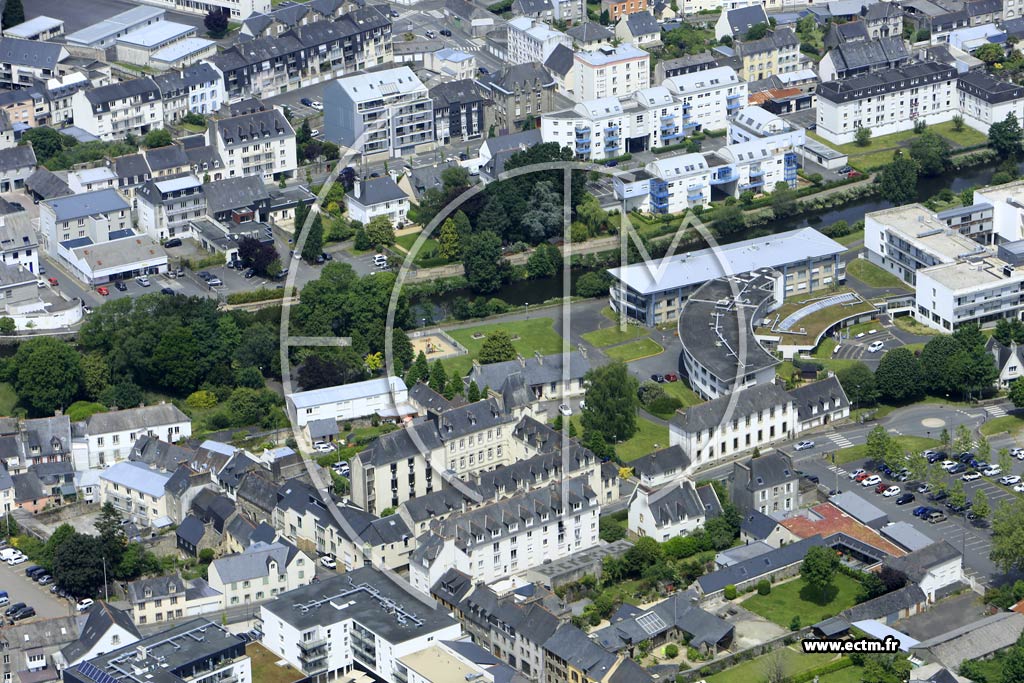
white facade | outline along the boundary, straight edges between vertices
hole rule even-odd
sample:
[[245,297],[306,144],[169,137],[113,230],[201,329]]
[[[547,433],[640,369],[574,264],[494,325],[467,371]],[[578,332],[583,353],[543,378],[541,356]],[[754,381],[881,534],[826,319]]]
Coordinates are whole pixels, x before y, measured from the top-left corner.
[[85,89],[75,92],[71,98],[71,109],[74,124],[105,141],[119,140],[130,134],[140,137],[152,130],[162,128],[164,123],[164,115],[162,101],[156,84],[149,77],[113,84],[90,90]]
[[139,437],[148,435],[173,444],[192,436],[191,419],[172,404],[160,404],[98,414],[91,416],[85,422],[86,428],[85,441],[87,448],[89,468],[101,468],[125,460]]
[[111,503],[124,518],[141,527],[148,527],[161,518],[169,518],[169,506],[164,486],[171,475],[154,470],[143,464],[129,461],[115,464],[100,475],[100,504]]
[[568,48],[572,49],[572,41],[567,35],[554,29],[542,22],[526,17],[516,17],[508,22],[508,62],[512,64],[519,64],[533,62],[544,63],[558,45],[563,45]]
[[914,315],[917,320],[934,328],[950,332],[965,324],[991,325],[1003,318],[1019,318],[1024,308],[1024,269],[1018,271],[995,256],[940,265],[917,271],[915,294],[916,309]]
[[147,0],[147,4],[151,4],[186,13],[204,15],[214,9],[219,9],[229,13],[232,21],[238,22],[243,21],[253,14],[260,13],[265,14],[271,12],[272,6],[271,0]]
[[315,562],[301,550],[294,550],[280,543],[257,542],[251,545],[241,553],[217,558],[209,565],[208,580],[210,587],[222,594],[222,609],[261,602],[309,583],[316,573]]
[[573,74],[573,99],[579,102],[611,97],[627,97],[650,86],[650,54],[627,43],[614,47],[609,45],[601,47],[591,52],[577,52],[574,57]]
[[302,427],[312,420],[331,419],[341,421],[352,420],[373,415],[380,411],[389,411],[408,401],[408,392],[404,381],[398,377],[385,377],[344,385],[288,394],[286,400],[289,413],[297,426]]
[[[717,12],[721,11],[723,14],[729,10],[741,8],[755,4],[756,0],[685,0],[678,6],[682,13],[688,15],[695,15],[702,12]],[[780,8],[783,4],[781,0],[768,0],[766,7],[770,8],[774,6]],[[810,4],[808,1],[803,4]]]
[[960,99],[957,90],[957,74],[954,68],[932,62],[923,62],[876,74],[867,74],[843,80],[819,84],[817,101],[817,133],[830,142],[840,144],[854,142],[858,128],[869,128],[873,138],[912,129],[917,121],[923,121],[929,125],[949,121],[959,112]]
[[704,524],[707,516],[690,480],[682,480],[653,491],[643,486],[638,486],[628,506],[628,530],[640,537],[650,537],[662,543],[674,537],[688,535]]
[[259,175],[266,181],[283,176],[291,176],[297,168],[296,137],[293,129],[281,111],[275,108],[220,120],[210,125],[207,132],[209,143],[216,147],[224,163],[226,173],[225,177]]

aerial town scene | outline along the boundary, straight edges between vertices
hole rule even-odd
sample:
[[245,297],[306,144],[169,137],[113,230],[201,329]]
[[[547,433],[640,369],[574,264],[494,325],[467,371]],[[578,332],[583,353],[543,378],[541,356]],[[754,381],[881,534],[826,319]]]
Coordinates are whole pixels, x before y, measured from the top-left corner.
[[0,0],[0,683],[1024,683],[1024,0]]

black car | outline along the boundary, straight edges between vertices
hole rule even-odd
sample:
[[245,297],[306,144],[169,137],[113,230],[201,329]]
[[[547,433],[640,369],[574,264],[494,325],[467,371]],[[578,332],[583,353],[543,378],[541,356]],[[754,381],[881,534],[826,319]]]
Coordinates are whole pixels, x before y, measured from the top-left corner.
[[27,607],[26,603],[21,602],[10,605],[5,611],[3,615],[8,616],[13,614],[18,611]]
[[171,296],[175,295],[175,291],[171,288],[169,287],[165,287],[160,290],[162,294]]
[[664,375],[658,374],[651,374],[651,380],[658,383],[666,383],[666,379],[665,379]]
[[251,279],[255,274],[255,272],[253,268],[250,268],[246,269],[243,275],[245,279]]
[[478,72],[483,75],[487,75],[491,72],[485,67],[482,66],[478,68]]
[[959,474],[967,471],[968,467],[966,463],[961,462],[957,464],[949,470],[949,474]]
[[32,617],[36,616],[36,610],[31,606],[27,606],[17,612],[11,614],[9,618],[9,622],[12,623]]
[[115,288],[120,291],[127,291],[127,287],[126,283],[120,280],[116,280],[114,284]]
[[200,278],[207,281],[214,277],[212,274],[207,271],[201,271],[196,274],[200,277]]
[[452,32],[450,30],[446,29],[442,29],[439,31],[442,36],[450,37],[452,36]]
[[940,490],[933,493],[928,496],[929,500],[937,502],[945,499],[949,496],[948,492],[944,490]]
[[896,505],[904,505],[913,502],[915,498],[914,494],[910,493],[905,493],[896,498],[896,502],[895,500]]
[[182,240],[179,238],[173,238],[166,241],[163,246],[166,248],[170,248],[179,247],[182,245]]
[[305,97],[304,97],[300,99],[300,103],[306,106],[311,106],[313,102],[311,98]]
[[943,452],[936,452],[927,456],[927,462],[930,464],[941,461],[946,459],[947,454]]
[[30,578],[34,578],[37,573],[45,571],[43,567],[36,565],[32,565],[25,568],[24,572],[26,576]]

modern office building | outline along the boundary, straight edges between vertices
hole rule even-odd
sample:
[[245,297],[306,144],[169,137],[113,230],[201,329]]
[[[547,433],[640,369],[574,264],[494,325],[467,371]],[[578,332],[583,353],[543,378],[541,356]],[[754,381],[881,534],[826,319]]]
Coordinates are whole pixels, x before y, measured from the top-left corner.
[[845,281],[845,264],[842,259],[845,247],[812,228],[808,227],[763,238],[757,238],[667,257],[662,260],[609,269],[614,281],[610,289],[610,303],[613,309],[642,324],[650,326],[675,321],[688,297],[704,283],[734,273],[744,273],[770,267],[782,273],[785,284],[781,291],[785,297],[795,293],[806,294]]

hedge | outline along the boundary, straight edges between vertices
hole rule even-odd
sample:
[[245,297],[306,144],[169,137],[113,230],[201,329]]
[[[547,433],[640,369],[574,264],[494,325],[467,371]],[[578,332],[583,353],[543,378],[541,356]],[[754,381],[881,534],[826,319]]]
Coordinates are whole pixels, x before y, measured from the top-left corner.
[[851,659],[845,657],[841,659],[834,661],[822,666],[787,678],[786,683],[806,683],[824,675],[848,668],[854,665]]
[[261,287],[255,290],[232,293],[227,295],[227,304],[238,304],[251,303],[276,299],[283,299],[285,290],[283,289],[269,289]]

